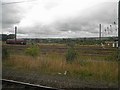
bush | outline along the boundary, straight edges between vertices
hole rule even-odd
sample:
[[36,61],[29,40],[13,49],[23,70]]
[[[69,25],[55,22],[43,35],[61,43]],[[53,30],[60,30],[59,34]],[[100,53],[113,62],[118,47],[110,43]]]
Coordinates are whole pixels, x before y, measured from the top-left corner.
[[25,50],[25,52],[26,54],[31,56],[34,57],[38,56],[39,54],[39,47],[35,45],[33,45],[31,46]]
[[120,61],[120,50],[119,50],[115,53],[114,57],[117,57],[117,60]]
[[2,50],[2,60],[7,59],[9,58],[9,54],[8,49],[3,47]]
[[106,57],[105,60],[110,60],[119,61],[120,59],[120,51],[118,50],[114,52],[113,51],[112,55]]
[[66,46],[73,48],[71,47],[75,47],[75,42],[69,42],[65,44],[68,45]]
[[66,57],[66,61],[70,61],[70,62],[75,60],[77,56],[77,54],[74,48],[70,48],[67,50]]

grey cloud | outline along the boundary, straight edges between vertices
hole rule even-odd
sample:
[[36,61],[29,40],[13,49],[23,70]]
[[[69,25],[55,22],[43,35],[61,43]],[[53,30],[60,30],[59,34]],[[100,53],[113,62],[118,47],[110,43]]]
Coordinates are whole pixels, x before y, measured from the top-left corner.
[[117,20],[117,1],[116,3],[112,2],[105,2],[107,3],[102,3],[99,5],[93,6],[96,8],[87,9],[85,12],[85,17],[83,18],[89,17],[86,19],[93,21],[95,21],[105,23],[109,23],[109,24]]
[[2,6],[0,1],[0,34],[2,31]]
[[12,25],[18,24],[20,22],[21,18],[21,14],[17,5],[11,4],[9,5],[3,5],[2,8],[2,27],[3,29],[8,28],[10,28],[14,26]]
[[99,24],[104,24],[102,25],[109,24],[113,24],[114,21],[117,22],[117,3],[110,2],[104,3],[103,3],[95,6],[93,6],[97,8],[90,7],[92,8],[87,9],[84,11],[82,12],[84,13],[79,13],[79,15],[76,19],[75,17],[74,20],[69,21],[69,19],[67,23],[62,23],[62,25],[60,25],[60,30],[63,31],[67,31],[69,29],[75,32],[76,31],[87,31],[92,33],[96,32],[94,33],[97,33],[99,28]]
[[[38,37],[77,37],[84,36],[82,37],[89,36],[94,36],[98,35],[99,26],[100,22],[102,24],[113,24],[114,21],[118,22],[117,21],[117,3],[109,2],[105,3],[103,3],[87,9],[82,12],[83,13],[78,13],[78,17],[75,17],[71,19],[63,20],[57,21],[51,25],[49,26],[43,26],[39,24],[41,23],[36,23],[36,25],[30,28],[18,28],[18,33],[21,34],[29,34],[29,36]],[[20,21],[22,17],[21,17],[19,9],[16,8],[16,6],[13,6],[11,9],[10,6],[3,6],[3,13],[2,11],[3,19],[3,28],[7,28],[12,26]],[[70,29],[71,33],[68,32]]]

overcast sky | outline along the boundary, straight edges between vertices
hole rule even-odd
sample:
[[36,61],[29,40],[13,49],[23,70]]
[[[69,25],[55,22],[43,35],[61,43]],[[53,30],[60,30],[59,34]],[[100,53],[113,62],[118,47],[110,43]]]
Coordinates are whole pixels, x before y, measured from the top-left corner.
[[[9,34],[14,33],[14,27],[17,26],[18,28],[18,32],[17,37],[26,38],[30,37],[35,38],[66,38],[85,37],[98,37],[99,35],[99,24],[102,24],[102,32],[103,32],[102,36],[113,36],[117,35],[117,30],[116,32],[117,25],[115,25],[114,22],[117,24],[117,5],[118,0],[6,0],[2,1],[3,5],[2,6],[2,33],[4,33]],[[11,5],[11,2],[21,2],[19,3],[12,3]],[[3,4],[5,3],[10,3],[8,4]]]

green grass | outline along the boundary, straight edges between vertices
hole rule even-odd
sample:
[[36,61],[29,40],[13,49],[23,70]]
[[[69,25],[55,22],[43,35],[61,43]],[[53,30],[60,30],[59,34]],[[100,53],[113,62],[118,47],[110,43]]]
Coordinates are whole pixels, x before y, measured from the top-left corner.
[[[79,78],[85,80],[90,80],[105,81],[109,83],[109,82],[113,82],[117,83],[118,81],[118,62],[114,59],[118,59],[116,57],[112,58],[111,58],[112,56],[105,54],[107,55],[102,56],[100,52],[96,50],[94,52],[100,53],[100,54],[96,55],[81,55],[87,53],[87,48],[84,52],[83,50],[79,51],[78,50],[78,55],[76,59],[71,63],[67,63],[66,60],[65,56],[65,52],[61,54],[55,51],[56,52],[48,52],[45,54],[38,53],[40,54],[35,58],[31,58],[31,56],[26,56],[24,52],[25,51],[25,47],[24,49],[19,49],[22,50],[17,52],[17,51],[17,47],[15,47],[16,49],[12,51],[14,53],[10,53],[10,57],[9,60],[3,60],[3,67],[12,68],[15,70],[19,70],[23,72],[27,72],[26,71],[30,72],[35,71],[38,73],[53,75],[59,75],[60,72],[62,76],[63,74],[64,76],[64,72],[67,71],[67,75],[66,76],[74,78]],[[117,51],[113,50],[113,51],[103,50],[106,52],[110,52],[115,53]],[[48,45],[44,47],[50,47],[49,45]],[[55,46],[51,48],[53,48],[57,47],[55,44]],[[45,46],[44,45],[39,47],[41,47],[41,48]],[[94,50],[91,50],[91,54],[92,52]],[[90,46],[93,48],[95,47]],[[61,46],[64,47],[66,46]],[[15,52],[14,51],[16,51],[16,54]],[[90,51],[88,51],[89,52],[90,54]],[[19,48],[21,48],[20,46]],[[103,52],[102,50],[101,52]],[[59,46],[60,48],[60,45]],[[10,48],[9,49],[10,51]]]

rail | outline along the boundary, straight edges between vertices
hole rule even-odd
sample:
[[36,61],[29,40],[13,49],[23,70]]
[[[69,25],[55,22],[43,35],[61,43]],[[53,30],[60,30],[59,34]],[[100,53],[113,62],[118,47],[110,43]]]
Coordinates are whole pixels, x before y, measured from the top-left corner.
[[6,79],[0,79],[1,82],[2,80],[2,84],[5,83],[17,84],[21,85],[25,85],[25,86],[30,88],[31,87],[32,87],[42,90],[40,89],[45,90],[64,90],[62,89],[54,88],[52,87],[44,86],[36,84],[27,83],[19,81],[10,80]]

